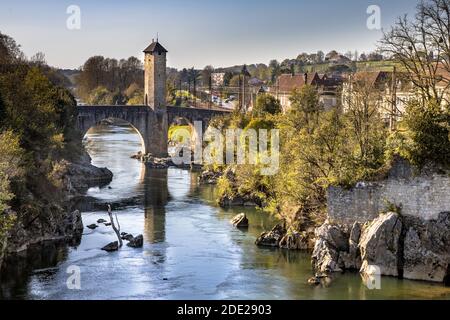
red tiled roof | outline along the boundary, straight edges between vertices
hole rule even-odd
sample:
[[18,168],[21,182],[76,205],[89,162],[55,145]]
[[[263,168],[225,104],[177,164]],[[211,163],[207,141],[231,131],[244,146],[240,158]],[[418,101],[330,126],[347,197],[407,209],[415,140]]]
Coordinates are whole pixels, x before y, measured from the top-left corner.
[[321,80],[318,74],[314,73],[315,74],[296,75],[288,74],[284,74],[278,77],[278,87],[280,92],[290,92],[294,90],[294,89],[298,89],[302,88],[305,84],[312,85],[316,85],[320,84]]

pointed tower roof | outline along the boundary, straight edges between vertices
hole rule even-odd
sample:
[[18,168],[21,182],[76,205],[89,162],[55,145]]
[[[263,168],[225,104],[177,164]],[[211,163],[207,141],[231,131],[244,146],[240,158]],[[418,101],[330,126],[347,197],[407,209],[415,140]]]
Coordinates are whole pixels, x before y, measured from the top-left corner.
[[158,41],[154,41],[142,52],[147,53],[155,53],[153,52],[162,53],[166,53],[168,52]]

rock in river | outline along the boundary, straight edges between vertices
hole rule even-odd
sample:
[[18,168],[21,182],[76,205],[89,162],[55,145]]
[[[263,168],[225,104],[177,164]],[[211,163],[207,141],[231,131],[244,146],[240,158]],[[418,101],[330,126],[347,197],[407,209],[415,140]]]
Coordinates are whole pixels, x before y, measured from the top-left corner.
[[119,245],[117,241],[113,242],[109,244],[102,248],[103,251],[111,252],[118,251],[119,247]]
[[450,274],[450,212],[441,213],[437,219],[427,221],[412,217],[404,217],[404,224],[406,231],[404,242],[403,274],[404,278],[437,282],[443,282],[448,285]]
[[244,213],[240,213],[242,214],[239,214],[232,219],[231,222],[236,228],[247,228],[249,227],[249,223],[248,219]]
[[401,236],[403,224],[400,215],[396,213],[391,212],[382,215],[366,226],[365,227],[361,235],[359,246],[361,252],[362,266],[360,271],[364,274],[371,266],[375,266],[379,267],[382,275],[391,276],[399,276],[399,269],[400,243],[399,241]]
[[86,227],[92,230],[94,230],[99,227],[97,226],[99,225],[93,224],[89,225]]
[[283,226],[279,224],[274,227],[270,232],[266,232],[262,233],[260,237],[256,240],[256,245],[260,246],[277,247],[278,247],[281,240],[285,235],[286,234],[286,230]]
[[343,271],[343,267],[338,264],[339,256],[341,251],[348,252],[348,242],[345,235],[339,227],[339,226],[327,222],[315,231],[316,240],[315,247],[312,256],[312,263],[315,271],[326,274],[326,273],[339,272]]
[[138,235],[138,236],[131,239],[127,245],[128,246],[134,248],[142,248],[143,246],[143,235]]
[[99,224],[104,223],[108,222],[107,221],[103,219],[101,219],[97,220],[98,225]]
[[132,234],[124,233],[121,234],[121,239],[124,240],[130,241],[134,238]]

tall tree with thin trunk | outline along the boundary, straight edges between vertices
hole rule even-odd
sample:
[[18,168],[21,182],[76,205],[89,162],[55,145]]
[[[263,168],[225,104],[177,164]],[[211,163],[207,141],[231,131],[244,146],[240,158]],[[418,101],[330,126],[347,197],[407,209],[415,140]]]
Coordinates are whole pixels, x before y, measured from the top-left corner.
[[409,77],[409,79],[419,91],[420,96],[424,102],[433,100],[440,104],[447,99],[445,93],[450,87],[450,0],[424,0],[417,7],[417,11],[413,19],[406,16],[400,17],[395,24],[389,31],[385,32],[383,38],[380,43],[380,48],[383,53],[387,54],[399,62]]

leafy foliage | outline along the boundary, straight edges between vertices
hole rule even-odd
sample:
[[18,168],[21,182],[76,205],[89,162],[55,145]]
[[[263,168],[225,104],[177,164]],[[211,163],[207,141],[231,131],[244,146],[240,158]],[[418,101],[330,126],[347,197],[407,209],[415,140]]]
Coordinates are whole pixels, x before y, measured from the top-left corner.
[[49,207],[63,207],[64,195],[57,180],[54,176],[55,170],[64,159],[77,160],[82,152],[81,138],[75,128],[76,112],[76,105],[73,96],[65,89],[55,86],[44,73],[42,67],[24,60],[19,48],[12,39],[7,36],[0,34],[0,118],[0,230],[3,234],[12,221],[4,212],[9,208],[15,211],[20,221],[34,221],[42,219],[53,211]]
[[[77,87],[77,95],[84,101],[94,104],[124,104],[128,102],[129,105],[138,104],[137,93],[135,89],[133,92],[133,87],[143,88],[144,84],[144,78],[143,67],[141,61],[135,57],[119,60],[107,58],[100,56],[93,56],[84,63],[81,73],[77,77],[76,81]],[[139,104],[143,104],[143,93],[142,96],[142,102]]]
[[431,162],[442,166],[446,168],[450,167],[450,114],[448,106],[442,107],[432,100],[427,106],[417,101],[412,101],[408,106],[404,121],[409,133],[410,140],[410,144],[402,147],[409,153],[409,158],[412,162],[421,167]]
[[270,114],[274,115],[281,112],[282,110],[281,106],[280,101],[273,96],[268,94],[260,94],[257,99],[256,104],[252,111],[253,116],[257,117],[259,116],[263,116],[266,114]]
[[[244,125],[244,128],[263,129],[276,128],[280,130],[280,167],[277,175],[271,176],[262,176],[258,165],[231,165],[234,175],[224,175],[219,183],[219,190],[223,196],[230,197],[236,196],[252,199],[274,213],[280,214],[289,225],[297,224],[300,216],[308,216],[312,219],[322,219],[326,206],[326,190],[331,185],[350,185],[362,179],[369,178],[384,166],[387,129],[383,125],[371,96],[367,96],[350,111],[344,113],[338,109],[325,111],[319,102],[317,91],[314,87],[305,86],[300,90],[294,91],[291,96],[292,108],[284,114],[259,113],[252,116],[236,114],[227,120],[221,119],[222,124],[236,126]],[[363,106],[371,106],[370,112],[358,112],[364,110]],[[295,210],[285,210],[294,206]]]

